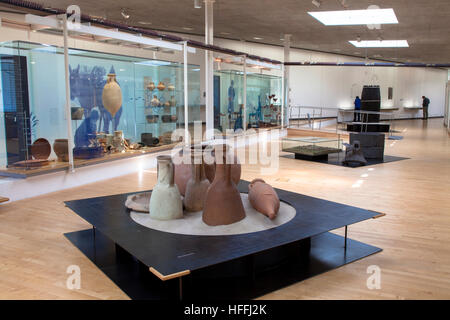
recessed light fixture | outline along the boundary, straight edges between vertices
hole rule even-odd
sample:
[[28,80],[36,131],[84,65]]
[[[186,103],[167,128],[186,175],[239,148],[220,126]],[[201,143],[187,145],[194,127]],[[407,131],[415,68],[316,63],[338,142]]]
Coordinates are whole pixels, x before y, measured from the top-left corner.
[[400,47],[409,47],[407,40],[363,40],[361,41],[349,41],[350,43],[356,47],[365,48],[379,48]]
[[189,27],[182,27],[182,29],[190,31],[194,29],[195,28]]
[[321,5],[321,1],[319,0],[312,0],[312,4],[319,8]]
[[397,24],[398,22],[397,18],[393,9],[392,8],[388,9],[378,9],[356,10],[323,11],[313,12],[309,12],[307,13],[325,25],[329,26],[344,25],[356,25],[379,24]]
[[253,37],[254,40],[261,40],[264,38],[260,37]]
[[228,32],[220,32],[221,35],[229,35],[232,33]]
[[149,25],[153,23],[151,22],[141,21],[137,22],[142,25]]
[[121,9],[121,16],[122,14],[123,18],[128,19],[130,18],[130,15],[124,10],[126,9]]

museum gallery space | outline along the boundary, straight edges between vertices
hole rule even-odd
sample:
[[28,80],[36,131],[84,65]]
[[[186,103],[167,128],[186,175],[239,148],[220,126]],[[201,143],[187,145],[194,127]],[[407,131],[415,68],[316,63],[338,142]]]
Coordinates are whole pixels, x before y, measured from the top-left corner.
[[0,300],[228,300],[249,299],[272,300],[359,300],[450,299],[450,34],[448,1],[343,0],[229,1],[222,0],[150,1],[53,1],[39,2],[0,0]]

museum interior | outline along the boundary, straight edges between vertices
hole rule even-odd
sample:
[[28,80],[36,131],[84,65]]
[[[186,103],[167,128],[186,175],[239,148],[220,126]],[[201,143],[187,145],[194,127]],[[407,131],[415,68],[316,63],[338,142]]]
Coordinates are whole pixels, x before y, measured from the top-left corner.
[[249,300],[359,300],[450,299],[450,23],[449,0],[286,0],[280,1],[254,0],[115,0],[51,0],[39,1],[0,0],[0,300]]

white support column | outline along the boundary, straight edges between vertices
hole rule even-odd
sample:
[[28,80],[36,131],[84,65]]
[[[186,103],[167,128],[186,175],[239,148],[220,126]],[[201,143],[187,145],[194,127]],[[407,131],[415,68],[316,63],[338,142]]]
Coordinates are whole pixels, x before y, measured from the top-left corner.
[[285,111],[284,109],[286,104],[285,103],[285,96],[286,98],[285,89],[285,68],[284,63],[281,67],[282,74],[281,93],[282,91],[281,104],[281,128],[283,128],[285,123],[284,118]]
[[71,108],[70,91],[70,79],[69,66],[68,43],[68,36],[67,19],[67,15],[63,13],[62,18],[63,31],[64,45],[64,56],[65,78],[65,89],[66,97],[65,109],[67,132],[68,144],[69,166],[69,170],[74,173],[74,165],[73,150],[74,144],[72,132]]
[[189,135],[189,131],[188,127],[189,123],[188,104],[188,54],[187,41],[184,41],[183,46],[183,59],[184,65],[183,63],[184,69],[184,120],[185,128],[184,133],[185,139],[185,146],[190,145],[191,142],[190,139],[188,140]]
[[[213,75],[214,71],[213,52],[205,50],[205,91],[206,95],[205,98],[206,106],[205,110],[206,118],[206,139],[208,140],[213,138],[214,120],[214,88]],[[213,24],[213,6],[214,0],[205,0],[205,44],[213,44],[214,31]]]
[[[284,95],[283,99],[285,103],[285,108],[290,108],[291,101],[290,96],[289,72],[289,67],[285,67],[281,70],[283,70]],[[285,34],[284,37],[284,62],[289,62],[290,60],[290,50],[291,38],[291,34]],[[283,112],[282,117],[282,124],[285,123],[288,127],[289,123],[289,119],[285,119],[287,115],[288,117],[289,112]],[[284,110],[284,108],[281,109]]]
[[243,130],[246,131],[247,125],[247,118],[246,120],[247,112],[247,65],[247,57],[245,54],[243,57],[243,113],[242,120]]

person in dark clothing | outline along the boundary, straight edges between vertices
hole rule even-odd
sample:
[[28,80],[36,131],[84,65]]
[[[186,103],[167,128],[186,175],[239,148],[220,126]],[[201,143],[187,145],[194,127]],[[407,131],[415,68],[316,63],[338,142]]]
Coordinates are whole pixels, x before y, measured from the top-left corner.
[[360,96],[356,96],[354,103],[354,110],[355,108],[354,117],[354,122],[360,122],[361,120],[361,116],[360,112],[361,108],[361,101],[359,97]]
[[423,119],[426,120],[428,119],[428,109],[430,102],[429,98],[428,98],[424,96],[422,96],[423,101],[422,105],[423,111]]

